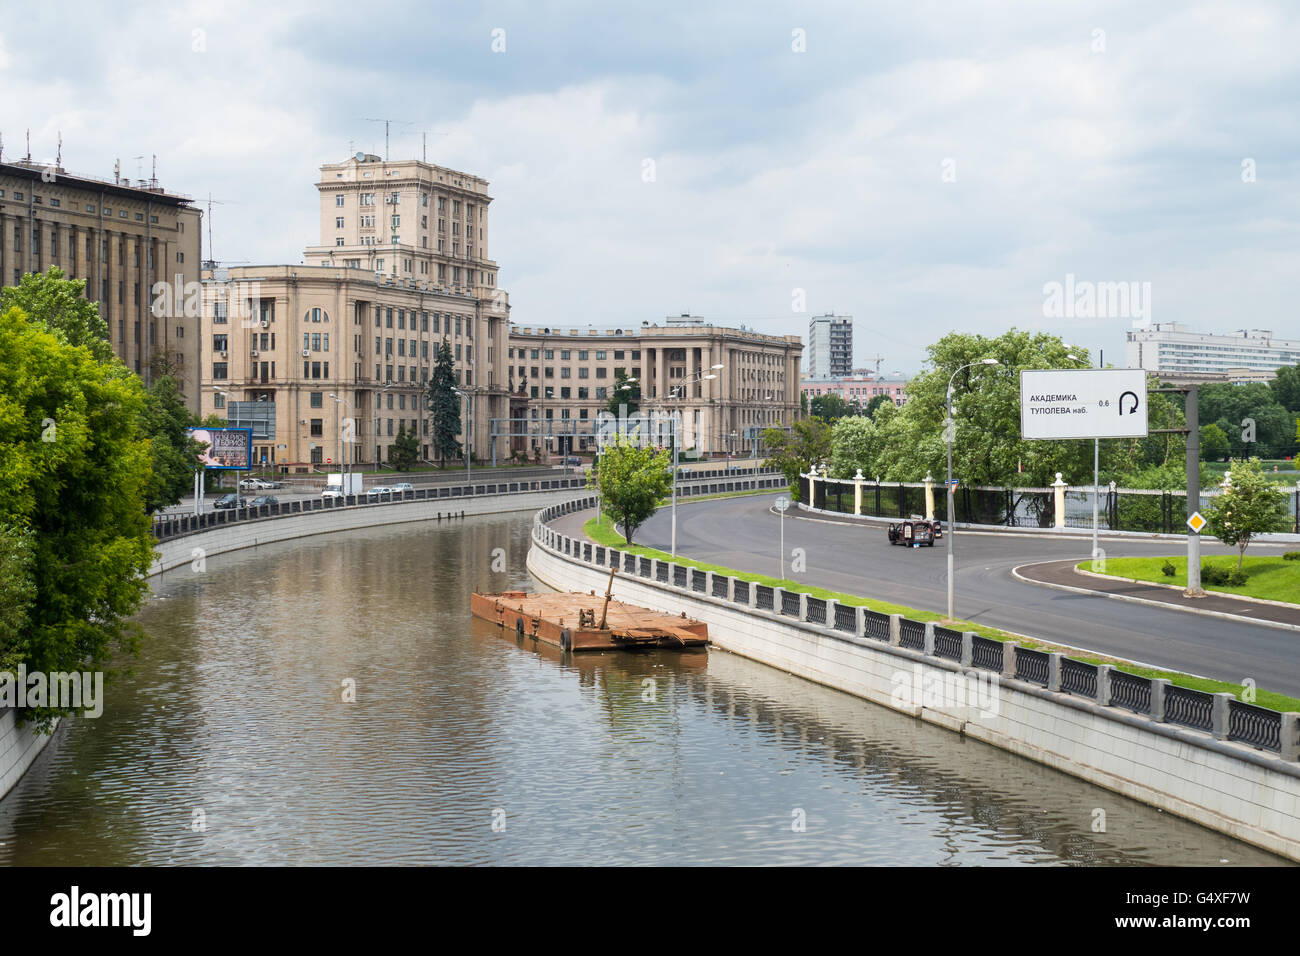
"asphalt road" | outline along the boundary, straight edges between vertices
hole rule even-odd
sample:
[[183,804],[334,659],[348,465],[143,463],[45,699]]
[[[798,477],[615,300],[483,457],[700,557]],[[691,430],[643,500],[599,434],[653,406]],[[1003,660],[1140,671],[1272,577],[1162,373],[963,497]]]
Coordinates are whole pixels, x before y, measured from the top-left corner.
[[[1300,633],[1046,588],[1015,580],[1010,569],[1031,562],[1091,556],[1088,539],[1045,539],[1040,535],[959,532],[955,539],[955,610],[958,618],[1156,666],[1236,682],[1252,677],[1260,688],[1300,697]],[[946,611],[946,541],[920,550],[889,545],[883,524],[847,525],[796,517],[794,509],[784,518],[785,573],[813,585],[927,610]],[[781,518],[770,511],[776,494],[712,500],[679,505],[677,536],[679,554],[722,566],[777,576]],[[1150,542],[1109,540],[1101,544],[1109,557],[1177,554],[1182,544],[1169,541]],[[663,507],[636,533],[636,543],[668,551],[671,537],[671,510]],[[804,548],[807,572],[791,575],[789,556],[793,548]],[[1201,545],[1204,554],[1225,553],[1223,546],[1206,539]],[[1281,548],[1252,545],[1252,553],[1277,553]]]

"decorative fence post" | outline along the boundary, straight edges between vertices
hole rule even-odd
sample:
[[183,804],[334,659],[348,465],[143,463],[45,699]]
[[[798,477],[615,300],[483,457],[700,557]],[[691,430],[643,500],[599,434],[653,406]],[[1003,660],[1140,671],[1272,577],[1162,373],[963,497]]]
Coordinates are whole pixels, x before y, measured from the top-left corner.
[[[854,484],[854,515],[862,515],[862,488],[864,477],[861,468],[857,469],[853,480]],[[1297,486],[1300,487],[1300,482]]]
[[1111,706],[1111,675],[1114,670],[1114,665],[1100,664],[1097,668],[1097,675],[1096,698],[1097,703],[1103,706]]
[[901,615],[896,613],[889,615],[889,644],[896,647],[901,646]]
[[973,641],[976,635],[975,632],[967,631],[963,631],[961,637],[961,658],[960,662],[962,667],[973,667]]
[[924,480],[925,488],[924,492],[925,506],[925,518],[932,521],[934,517],[934,480],[932,474],[927,470]]
[[855,610],[854,625],[855,623],[854,636],[857,639],[865,639],[866,609],[864,606],[856,606]]
[[1002,679],[1014,679],[1016,675],[1016,650],[1018,646],[1018,642],[1011,641],[1003,642],[1003,663],[1001,675]]
[[1052,485],[1054,492],[1054,528],[1061,529],[1065,527],[1065,498],[1066,486],[1061,472],[1057,472],[1055,481]]
[[1172,682],[1168,679],[1155,678],[1151,679],[1151,696],[1150,715],[1152,720],[1158,722],[1166,722],[1165,711],[1165,692]]
[[1212,714],[1212,733],[1215,739],[1226,740],[1228,736],[1230,719],[1229,702],[1235,699],[1235,695],[1225,692],[1213,693]]
[[927,656],[934,656],[935,646],[935,627],[934,622],[926,622],[924,626],[923,649],[923,653]]
[[1059,653],[1049,653],[1049,666],[1048,685],[1047,689],[1052,692],[1060,692],[1061,686],[1061,661],[1065,654]]
[[1292,761],[1300,760],[1300,713],[1292,712],[1286,712],[1281,715],[1280,736],[1280,755],[1283,760]]
[[808,611],[808,594],[800,592],[799,597],[799,605],[798,620],[805,623],[808,619],[807,615]]

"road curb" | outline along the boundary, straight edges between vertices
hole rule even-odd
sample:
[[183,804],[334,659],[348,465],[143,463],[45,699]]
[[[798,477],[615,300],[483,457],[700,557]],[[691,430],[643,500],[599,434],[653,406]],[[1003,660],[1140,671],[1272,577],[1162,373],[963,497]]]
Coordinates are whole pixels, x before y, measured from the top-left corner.
[[[1167,609],[1242,623],[1246,623],[1300,633],[1300,625],[1289,624],[1224,612],[1190,607],[1094,589],[1041,581],[1033,579],[1019,573],[1021,568],[1027,568],[1050,562],[1036,562],[1032,564],[1020,565],[1011,569],[1012,576],[1023,583],[1069,592],[1123,601],[1161,609]],[[1116,580],[1115,576],[1107,576],[1112,580]]]

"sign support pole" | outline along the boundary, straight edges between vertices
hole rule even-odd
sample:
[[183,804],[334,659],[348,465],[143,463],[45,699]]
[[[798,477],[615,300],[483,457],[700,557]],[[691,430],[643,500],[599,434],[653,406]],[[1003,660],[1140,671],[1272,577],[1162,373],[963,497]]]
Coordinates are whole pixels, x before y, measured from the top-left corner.
[[[1187,518],[1199,511],[1200,499],[1199,464],[1199,425],[1198,386],[1193,384],[1188,387],[1185,408],[1185,418],[1187,430],[1186,455],[1187,487]],[[1196,597],[1204,595],[1200,578],[1200,532],[1191,531],[1187,539],[1188,568],[1186,596]]]

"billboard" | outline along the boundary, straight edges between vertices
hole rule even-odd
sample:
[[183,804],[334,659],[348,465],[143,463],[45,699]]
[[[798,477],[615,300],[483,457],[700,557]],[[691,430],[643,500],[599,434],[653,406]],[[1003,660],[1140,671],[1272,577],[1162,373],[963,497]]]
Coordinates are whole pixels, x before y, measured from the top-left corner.
[[1084,369],[1080,370],[1021,370],[1021,431],[1023,439],[1058,439],[1144,437],[1148,436],[1146,373],[1141,369]]
[[203,446],[198,459],[206,470],[248,470],[253,467],[252,454],[252,428],[201,427],[188,429],[189,435]]

